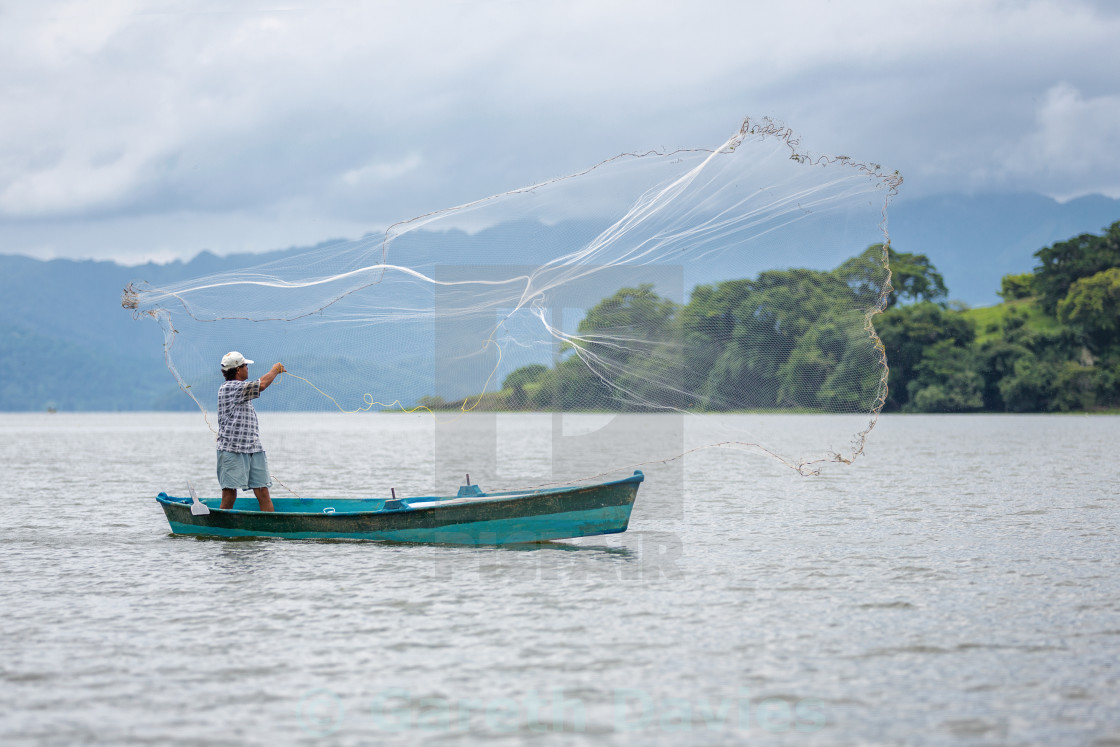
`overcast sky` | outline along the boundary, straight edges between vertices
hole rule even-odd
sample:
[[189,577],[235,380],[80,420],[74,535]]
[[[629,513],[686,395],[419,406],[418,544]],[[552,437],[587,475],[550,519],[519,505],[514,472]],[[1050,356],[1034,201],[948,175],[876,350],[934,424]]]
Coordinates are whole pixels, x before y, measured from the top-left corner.
[[170,0],[60,3],[0,0],[0,253],[139,261],[188,258],[204,248],[223,253],[272,249],[358,235],[406,218],[580,169],[621,152],[658,148],[719,146],[746,117],[770,116],[790,126],[813,153],[850,156],[903,172],[902,199],[948,191],[1033,191],[1064,199],[1094,192],[1120,198],[1120,4],[1109,0],[866,0],[615,2],[606,0],[425,2]]

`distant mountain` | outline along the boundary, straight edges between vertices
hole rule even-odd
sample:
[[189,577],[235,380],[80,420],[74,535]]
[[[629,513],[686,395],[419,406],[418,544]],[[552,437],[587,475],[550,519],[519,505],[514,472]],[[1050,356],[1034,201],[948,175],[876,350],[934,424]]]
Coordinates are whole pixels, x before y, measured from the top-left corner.
[[1002,276],[1031,271],[1037,263],[1033,255],[1039,249],[1084,233],[1097,234],[1120,218],[1120,201],[1099,195],[1088,196],[1062,203],[1038,194],[993,194],[969,196],[957,194],[911,199],[902,195],[889,208],[888,229],[895,251],[926,254],[944,276],[951,298],[964,301],[972,306],[987,306],[1000,302],[997,294]]
[[20,256],[0,255],[0,411],[32,411],[52,408],[71,411],[162,410],[195,408],[194,403],[179,391],[163,361],[161,334],[156,324],[136,322],[121,306],[121,292],[127,283],[141,279],[157,284],[248,266],[282,255],[287,251],[258,255],[243,254],[221,258],[204,251],[189,262],[124,266],[109,261],[38,260]]
[[[160,331],[154,323],[133,320],[120,305],[121,290],[128,282],[147,281],[155,285],[245,268],[307,250],[295,248],[275,252],[218,257],[205,251],[188,262],[124,266],[111,262],[60,260],[42,261],[20,256],[0,255],[0,411],[94,410],[193,409],[195,404],[178,390],[164,364]],[[896,251],[926,254],[944,275],[952,297],[976,306],[995,304],[1002,275],[1032,270],[1037,249],[1082,233],[1096,233],[1120,218],[1120,201],[1097,196],[1060,203],[1037,194],[899,198],[890,208],[889,229]],[[531,266],[553,256],[558,245],[569,246],[595,234],[591,223],[547,227],[533,222],[500,225],[470,236],[457,232],[440,235],[405,235],[396,247],[414,262],[436,264],[442,260],[441,248],[454,245],[485,262],[487,248],[497,244],[524,247],[517,260]],[[398,364],[383,375],[407,380],[413,390],[423,387],[430,373]],[[685,267],[686,288],[708,279],[702,267]],[[431,252],[420,258],[415,250],[424,244]],[[299,407],[315,407],[313,400],[299,401]]]

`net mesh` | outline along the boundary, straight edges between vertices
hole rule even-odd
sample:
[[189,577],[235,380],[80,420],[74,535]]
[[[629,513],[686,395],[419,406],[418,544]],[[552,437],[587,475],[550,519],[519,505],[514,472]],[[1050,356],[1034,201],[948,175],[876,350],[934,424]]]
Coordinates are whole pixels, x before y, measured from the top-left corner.
[[[575,174],[418,217],[355,241],[334,242],[247,269],[156,287],[138,281],[124,290],[123,305],[139,318],[152,318],[162,327],[166,364],[181,389],[209,417],[222,379],[218,362],[231,349],[257,359],[257,376],[276,360],[288,368],[286,385],[272,387],[257,406],[292,411],[421,412],[438,424],[476,413],[538,412],[687,413],[713,423],[695,443],[632,450],[620,469],[710,446],[740,448],[773,457],[805,473],[828,461],[849,461],[860,453],[885,399],[887,364],[872,322],[889,292],[885,211],[901,177],[846,157],[811,157],[783,125],[749,119],[720,147],[620,155]],[[827,427],[773,428],[775,413],[834,414]],[[570,464],[557,479],[587,478],[588,470]]]

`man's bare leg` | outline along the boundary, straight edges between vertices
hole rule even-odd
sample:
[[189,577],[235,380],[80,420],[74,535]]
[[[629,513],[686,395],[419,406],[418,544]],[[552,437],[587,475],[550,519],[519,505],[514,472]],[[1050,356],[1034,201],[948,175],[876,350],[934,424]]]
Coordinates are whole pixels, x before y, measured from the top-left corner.
[[221,509],[229,509],[233,508],[237,493],[237,489],[231,489],[223,488],[220,506]]
[[270,493],[268,487],[263,487],[261,488],[254,488],[253,490],[259,504],[261,512],[272,512],[275,510],[270,497]]

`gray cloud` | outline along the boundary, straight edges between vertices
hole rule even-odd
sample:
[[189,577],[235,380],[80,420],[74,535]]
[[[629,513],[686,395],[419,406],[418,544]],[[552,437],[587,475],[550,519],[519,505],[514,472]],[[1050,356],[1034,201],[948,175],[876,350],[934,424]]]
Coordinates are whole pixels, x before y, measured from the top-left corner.
[[0,122],[0,251],[46,256],[153,258],[272,248],[372,230],[407,217],[577,170],[621,151],[719,145],[745,116],[776,116],[797,130],[809,150],[876,161],[907,176],[904,194],[977,190],[1036,191],[1064,198],[1095,191],[1120,197],[1118,16],[1108,4],[1051,0],[1026,4],[981,0],[920,4],[867,0],[847,3],[791,2],[778,7],[719,1],[687,3],[493,2],[435,4],[339,2],[329,7],[309,4],[146,2],[28,4],[0,9],[0,95],[6,103]]

